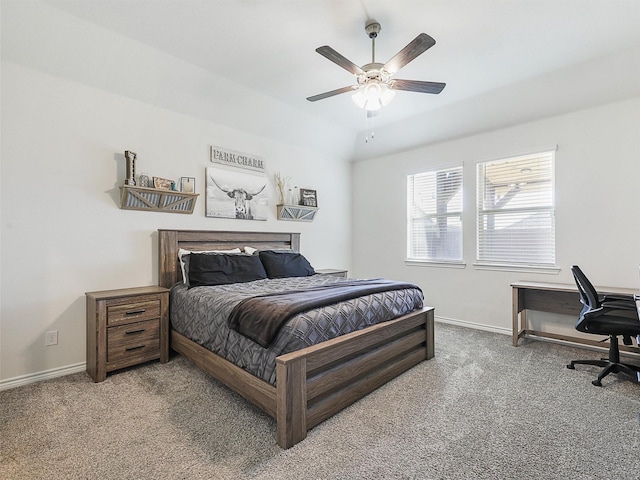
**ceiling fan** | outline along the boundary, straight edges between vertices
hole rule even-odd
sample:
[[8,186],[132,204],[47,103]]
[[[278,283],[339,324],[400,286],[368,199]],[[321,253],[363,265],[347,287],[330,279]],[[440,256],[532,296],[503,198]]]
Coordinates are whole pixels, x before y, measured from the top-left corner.
[[394,96],[396,90],[402,90],[423,93],[439,94],[445,88],[446,83],[410,80],[392,79],[393,75],[404,66],[431,47],[436,43],[434,39],[425,33],[421,33],[390,60],[386,64],[376,63],[375,58],[375,40],[381,29],[380,23],[372,20],[365,25],[365,30],[372,42],[372,62],[359,67],[329,46],[323,46],[316,49],[317,52],[344,69],[356,76],[357,85],[348,86],[309,97],[306,99],[313,102],[344,93],[356,91],[352,98],[356,105],[369,111],[375,111],[388,104]]

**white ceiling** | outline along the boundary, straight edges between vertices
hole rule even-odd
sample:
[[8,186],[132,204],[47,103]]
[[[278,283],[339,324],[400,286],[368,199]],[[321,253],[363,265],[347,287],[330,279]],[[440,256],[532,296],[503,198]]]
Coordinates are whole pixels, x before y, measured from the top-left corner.
[[[257,91],[294,110],[328,121],[352,133],[353,159],[375,156],[559,113],[640,94],[640,0],[261,0],[49,0],[45,2],[67,13],[130,38],[202,68],[232,82]],[[329,45],[359,66],[371,61],[371,45],[363,27],[370,17],[380,22],[383,28],[376,42],[376,60],[384,63],[422,31],[435,38],[437,44],[401,70],[396,78],[447,82],[447,86],[439,96],[400,91],[375,121],[376,137],[370,146],[364,144],[365,113],[354,106],[347,93],[311,104],[305,97],[355,83],[352,75],[313,51],[321,45]]]

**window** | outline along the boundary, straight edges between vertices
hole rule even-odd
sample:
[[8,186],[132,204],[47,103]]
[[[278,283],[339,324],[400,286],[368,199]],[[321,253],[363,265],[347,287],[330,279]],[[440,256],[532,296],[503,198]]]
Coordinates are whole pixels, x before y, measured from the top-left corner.
[[452,168],[415,174],[407,176],[408,254],[408,260],[416,260],[440,262],[462,262],[462,165]]
[[477,259],[479,263],[531,266],[555,266],[555,240],[554,159],[554,151],[477,164]]

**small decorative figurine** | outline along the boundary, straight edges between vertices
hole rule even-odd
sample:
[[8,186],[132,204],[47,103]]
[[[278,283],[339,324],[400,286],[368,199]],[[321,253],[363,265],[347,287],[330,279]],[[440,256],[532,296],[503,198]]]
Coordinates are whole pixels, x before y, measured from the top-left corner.
[[148,188],[150,185],[150,180],[148,174],[144,172],[142,172],[139,177],[138,181],[139,185],[137,186]]

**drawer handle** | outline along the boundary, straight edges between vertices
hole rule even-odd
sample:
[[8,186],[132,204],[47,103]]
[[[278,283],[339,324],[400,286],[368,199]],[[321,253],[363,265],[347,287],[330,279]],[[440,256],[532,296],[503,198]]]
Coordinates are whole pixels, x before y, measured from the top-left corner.
[[136,330],[126,331],[125,334],[128,335],[141,333],[145,331],[145,329],[138,329]]
[[139,309],[141,310],[128,311],[124,313],[127,315],[134,315],[138,314],[145,313],[146,310],[144,309]]
[[145,345],[138,345],[140,346],[130,347],[126,348],[125,351],[132,351],[141,349],[145,347]]

